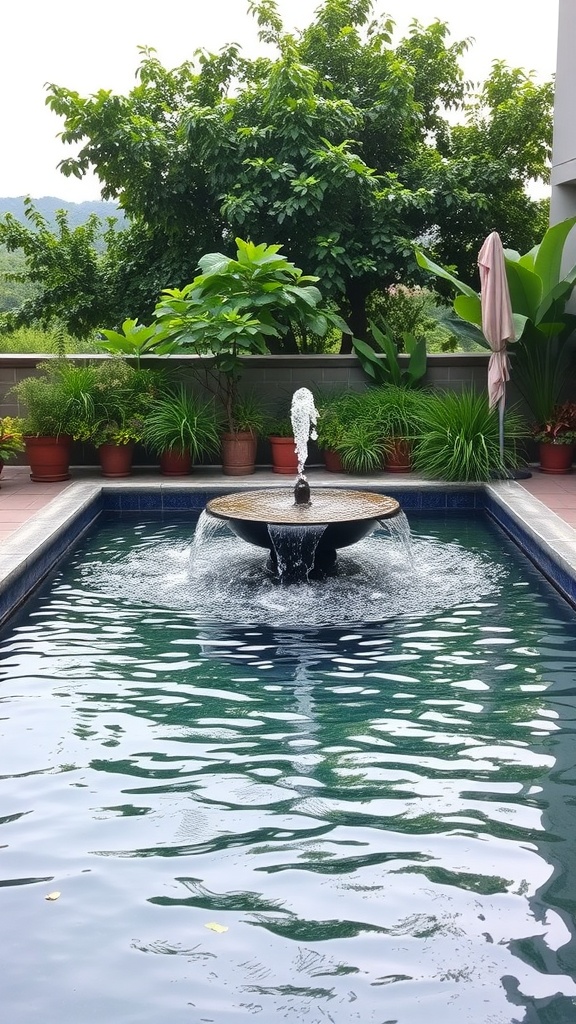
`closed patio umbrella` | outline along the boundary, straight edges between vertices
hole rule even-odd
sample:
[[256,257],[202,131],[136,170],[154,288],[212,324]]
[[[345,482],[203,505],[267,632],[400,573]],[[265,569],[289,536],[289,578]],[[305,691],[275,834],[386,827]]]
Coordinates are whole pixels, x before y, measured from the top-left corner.
[[489,343],[492,351],[488,367],[488,392],[490,409],[497,405],[499,409],[499,431],[500,453],[502,461],[504,457],[504,415],[506,395],[506,384],[510,377],[506,342],[515,340],[515,332],[502,243],[498,233],[494,230],[484,241],[478,257],[481,287],[482,327],[483,334]]

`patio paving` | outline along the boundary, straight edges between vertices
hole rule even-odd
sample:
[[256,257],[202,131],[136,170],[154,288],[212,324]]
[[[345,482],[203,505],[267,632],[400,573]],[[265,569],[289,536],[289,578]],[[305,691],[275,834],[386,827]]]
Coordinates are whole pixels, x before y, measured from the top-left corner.
[[[30,520],[55,497],[77,480],[102,480],[97,470],[76,470],[69,481],[49,484],[34,483],[30,480],[28,467],[16,466],[4,466],[0,480],[0,545],[21,526]],[[576,473],[564,475],[545,475],[535,469],[530,479],[517,482],[521,486],[568,525],[576,529]],[[252,487],[256,482],[263,487],[272,484],[287,484],[288,478],[279,477],[267,470],[257,470],[256,475],[246,478],[229,478],[210,470],[207,476],[207,485],[218,483],[240,488],[249,482]],[[312,470],[310,476],[323,483],[329,480],[332,485],[362,486],[363,481],[355,484],[348,475],[326,474],[321,470]],[[130,479],[143,484],[160,480],[158,473],[140,470]],[[375,478],[372,482],[384,485],[387,478],[383,475]],[[184,480],[200,481],[201,475],[200,471]],[[395,476],[394,483],[398,485],[400,478]]]

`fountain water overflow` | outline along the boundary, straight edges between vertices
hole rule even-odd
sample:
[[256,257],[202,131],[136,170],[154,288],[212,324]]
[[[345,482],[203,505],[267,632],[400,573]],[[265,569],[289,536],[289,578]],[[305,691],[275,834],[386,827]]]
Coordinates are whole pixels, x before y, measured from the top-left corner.
[[337,570],[337,550],[355,543],[368,535],[378,525],[402,513],[396,499],[371,492],[322,488],[312,495],[304,471],[308,453],[308,440],[317,438],[316,425],[318,416],[312,393],[306,388],[300,388],[294,394],[291,407],[291,418],[298,463],[298,477],[294,489],[269,489],[229,494],[209,500],[206,510],[208,515],[225,521],[234,534],[245,541],[268,550],[267,569],[282,583],[302,582],[334,575]]

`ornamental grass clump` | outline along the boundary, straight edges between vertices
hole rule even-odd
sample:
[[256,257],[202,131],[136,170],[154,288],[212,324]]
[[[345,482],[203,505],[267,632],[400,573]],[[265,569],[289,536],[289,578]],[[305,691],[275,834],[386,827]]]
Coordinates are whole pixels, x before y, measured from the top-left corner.
[[413,455],[414,468],[425,475],[448,481],[487,481],[518,465],[519,457],[517,450],[518,442],[529,435],[522,418],[513,410],[507,412],[504,425],[504,447],[503,458],[500,451],[498,414],[496,409],[490,410],[487,395],[466,390],[459,394],[455,392],[431,393],[422,407],[420,428]]
[[202,400],[183,385],[176,388],[167,390],[153,399],[144,421],[143,434],[143,443],[154,455],[160,455],[164,452],[189,452],[195,462],[203,456],[217,453],[220,445],[220,421],[216,413],[213,402]]

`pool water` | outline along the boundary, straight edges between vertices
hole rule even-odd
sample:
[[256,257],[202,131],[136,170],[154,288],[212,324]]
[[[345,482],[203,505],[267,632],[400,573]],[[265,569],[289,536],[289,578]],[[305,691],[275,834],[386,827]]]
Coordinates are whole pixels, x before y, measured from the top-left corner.
[[262,554],[218,534],[201,553],[194,549],[189,522],[108,523],[79,545],[68,562],[0,635],[0,1004],[6,1024],[198,1024],[280,1019],[291,1024],[565,1024],[576,1021],[576,736],[576,615],[495,527],[482,520],[412,519],[413,563],[403,545],[380,533],[343,555],[341,578],[297,589],[274,586],[261,571]]

